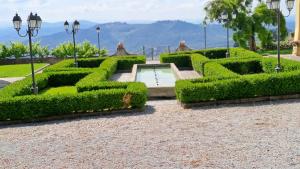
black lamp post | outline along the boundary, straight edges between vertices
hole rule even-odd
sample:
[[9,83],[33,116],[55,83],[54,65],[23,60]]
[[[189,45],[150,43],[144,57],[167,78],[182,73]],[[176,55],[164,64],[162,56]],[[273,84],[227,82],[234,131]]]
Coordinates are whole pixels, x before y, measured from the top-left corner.
[[203,22],[204,34],[204,47],[206,50],[207,46],[207,20],[206,22],[207,18],[208,17],[205,17]]
[[[221,22],[222,20],[227,29],[227,47],[226,58],[229,58],[230,56],[230,47],[229,43],[230,45],[229,38],[229,26],[230,20],[229,15],[225,10],[221,15]],[[232,13],[231,18],[231,19],[235,19],[236,17],[236,13]]]
[[[98,41],[98,45],[99,51],[100,53],[101,48],[100,43],[100,26],[97,26],[96,29]],[[99,54],[99,55],[100,55],[101,54]]]
[[22,20],[20,16],[17,13],[13,18],[13,25],[17,32],[20,37],[24,37],[28,36],[29,38],[30,59],[31,63],[32,82],[32,91],[34,94],[38,94],[38,87],[35,81],[35,76],[33,59],[32,46],[32,37],[36,37],[38,34],[38,32],[41,27],[42,21],[41,17],[36,14],[34,16],[33,13],[30,13],[27,20],[27,27],[26,34],[22,35],[20,32],[22,24]]
[[[72,29],[71,31],[73,39],[74,53],[73,52],[74,58],[74,66],[77,67],[78,67],[78,65],[76,53],[76,41],[75,36],[78,31],[79,31],[80,27],[80,23],[76,20],[75,20],[72,25]],[[65,20],[64,27],[67,33],[69,33],[69,23],[66,21]]]
[[[280,52],[280,40],[281,42],[280,35],[280,24],[281,19],[280,0],[266,0],[266,3],[269,9],[274,10],[277,14],[277,60],[278,58],[276,69],[275,67],[276,72],[280,72],[282,69],[281,65]],[[286,0],[286,5],[289,12],[290,13],[286,16],[284,17],[288,17],[289,16],[291,12],[294,7],[294,4],[295,0]]]

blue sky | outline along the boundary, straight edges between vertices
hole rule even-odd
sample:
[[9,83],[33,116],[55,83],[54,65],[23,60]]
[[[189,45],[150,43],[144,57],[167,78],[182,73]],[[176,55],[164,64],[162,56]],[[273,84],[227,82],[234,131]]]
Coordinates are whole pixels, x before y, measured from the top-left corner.
[[200,21],[203,16],[203,6],[206,0],[0,0],[0,22],[8,23],[17,10],[24,19],[30,11],[38,12],[44,21],[51,22],[62,21],[66,19],[78,19],[89,20],[97,22],[126,21],[136,22],[145,21],[165,20],[168,19],[173,20],[177,19],[189,21]]
[[[45,22],[53,22],[76,19],[83,20],[88,20],[100,23],[117,21],[138,22],[150,22],[158,20],[183,20],[191,22],[200,22],[204,16],[204,12],[203,8],[208,0],[0,0],[0,27],[3,25],[11,24],[11,20],[14,14],[17,12],[22,16],[23,20],[27,17],[30,11],[37,12]],[[284,7],[284,0],[282,0],[283,5]]]

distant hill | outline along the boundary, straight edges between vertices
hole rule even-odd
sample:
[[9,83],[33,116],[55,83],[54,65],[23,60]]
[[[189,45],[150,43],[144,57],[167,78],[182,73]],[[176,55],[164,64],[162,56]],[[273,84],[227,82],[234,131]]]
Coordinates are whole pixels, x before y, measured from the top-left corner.
[[[135,53],[142,50],[142,46],[146,46],[146,50],[152,47],[162,49],[166,49],[168,45],[174,50],[178,45],[181,40],[185,40],[188,46],[195,49],[199,49],[204,47],[204,35],[203,28],[199,25],[181,21],[159,21],[151,24],[130,24],[118,22],[112,23],[100,24],[101,30],[101,47],[108,49],[110,53],[114,52],[118,42],[123,42],[128,51]],[[52,48],[61,43],[72,40],[70,35],[66,34],[63,27],[63,22],[59,22],[55,23],[43,23],[39,36],[35,41],[40,41],[43,45],[47,45]],[[210,24],[207,29],[207,47],[222,47],[226,45],[226,31],[221,25],[215,24]],[[81,21],[81,29],[77,36],[77,41],[80,42],[87,40],[97,45],[97,35],[95,30],[97,23],[86,21]],[[18,40],[25,41],[24,38],[20,39],[17,35],[14,29],[12,27],[8,28],[0,28],[0,42],[6,42]],[[287,23],[289,30],[294,30],[294,22],[289,22]],[[231,46],[233,43],[231,39]]]

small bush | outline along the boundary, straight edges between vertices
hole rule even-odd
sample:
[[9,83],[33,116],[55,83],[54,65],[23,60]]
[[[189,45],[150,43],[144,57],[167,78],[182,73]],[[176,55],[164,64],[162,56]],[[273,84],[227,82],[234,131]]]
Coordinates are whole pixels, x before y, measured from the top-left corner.
[[209,77],[221,78],[226,77],[238,77],[239,75],[235,73],[221,65],[217,63],[213,62],[208,62],[210,63],[206,63],[204,67],[204,76]]
[[191,59],[189,54],[185,54],[179,53],[175,55],[173,53],[172,55],[166,54],[162,54],[160,57],[160,62],[163,63],[174,63],[178,68],[191,67],[192,67]]
[[117,59],[118,59],[118,65],[117,69],[120,70],[131,70],[134,64],[145,64],[146,62],[146,57],[144,56],[119,56],[117,57],[113,57]]

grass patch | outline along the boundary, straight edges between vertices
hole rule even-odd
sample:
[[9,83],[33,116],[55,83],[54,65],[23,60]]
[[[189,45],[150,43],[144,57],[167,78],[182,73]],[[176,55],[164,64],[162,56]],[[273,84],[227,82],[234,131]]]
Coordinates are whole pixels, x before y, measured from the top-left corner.
[[77,94],[77,88],[74,86],[63,86],[61,87],[56,87],[48,88],[42,91],[41,92],[42,95],[54,95],[69,94]]
[[[23,77],[29,75],[31,72],[31,65],[29,64],[19,64],[15,65],[6,65],[0,66],[0,78],[13,77]],[[36,63],[34,64],[35,70],[37,70],[41,68],[47,64],[43,63]]]
[[[265,56],[270,55],[276,55],[277,54],[277,50],[260,50],[262,51],[257,51],[257,53],[258,53]],[[280,53],[283,54],[292,54],[293,53],[293,49],[283,49],[285,50],[281,50]]]

